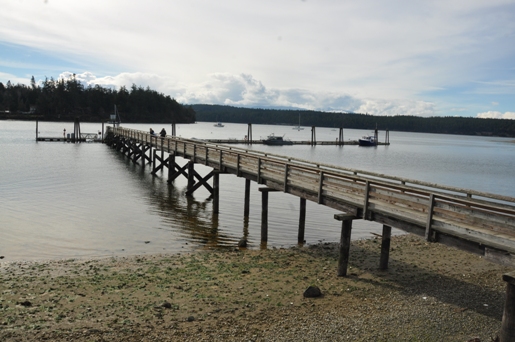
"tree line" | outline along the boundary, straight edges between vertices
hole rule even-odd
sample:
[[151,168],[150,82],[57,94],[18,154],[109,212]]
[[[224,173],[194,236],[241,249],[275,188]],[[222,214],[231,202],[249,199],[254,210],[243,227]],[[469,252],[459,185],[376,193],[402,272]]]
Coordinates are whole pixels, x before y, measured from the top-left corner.
[[468,135],[479,135],[509,137],[515,137],[515,120],[462,117],[428,117],[406,116],[382,116],[354,113],[333,113],[303,110],[284,110],[240,108],[230,106],[197,104],[192,106],[196,113],[197,120],[213,122],[220,121],[238,123],[298,125],[300,115],[301,126],[309,126],[360,129],[373,129],[377,126],[380,130],[385,130],[430,133],[438,133]]
[[9,80],[6,85],[0,82],[0,119],[35,119],[53,121],[73,121],[77,116],[82,121],[96,122],[107,121],[114,110],[115,105],[123,122],[143,123],[147,122],[166,123],[191,123],[196,121],[195,112],[192,107],[179,104],[175,99],[153,90],[134,85],[129,89],[122,87],[117,90],[96,85],[85,86],[73,76],[69,78],[56,80],[46,78],[42,85],[38,85],[32,76],[30,85],[19,84],[13,85]]

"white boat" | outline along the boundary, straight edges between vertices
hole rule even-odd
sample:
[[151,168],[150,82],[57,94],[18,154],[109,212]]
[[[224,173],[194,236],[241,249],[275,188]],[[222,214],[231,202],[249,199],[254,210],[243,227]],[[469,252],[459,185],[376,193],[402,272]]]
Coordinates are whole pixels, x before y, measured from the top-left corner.
[[224,127],[224,125],[220,122],[216,122],[218,123],[214,124],[214,127]]
[[299,116],[299,125],[292,128],[293,129],[300,131],[300,130],[304,130],[304,127],[301,127],[300,124],[300,113]]

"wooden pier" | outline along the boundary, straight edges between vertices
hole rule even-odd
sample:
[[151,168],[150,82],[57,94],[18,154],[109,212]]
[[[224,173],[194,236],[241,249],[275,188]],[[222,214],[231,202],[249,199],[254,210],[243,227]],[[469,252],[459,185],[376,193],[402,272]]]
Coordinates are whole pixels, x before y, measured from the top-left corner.
[[[294,145],[333,145],[337,146],[350,145],[359,145],[359,142],[356,140],[340,141],[337,139],[334,141],[316,141],[314,142],[305,140],[303,141],[290,141]],[[209,143],[220,144],[241,144],[246,145],[251,144],[249,145],[256,144],[264,144],[263,140],[254,140],[250,141],[248,140],[228,139],[208,139],[204,141]],[[377,145],[389,145],[389,143],[377,142]]]
[[[198,140],[183,139],[169,136],[162,138],[138,130],[108,127],[107,143],[125,154],[135,162],[142,160],[144,166],[147,162],[152,164],[152,174],[167,166],[169,182],[182,175],[188,178],[188,194],[203,186],[213,194],[213,212],[219,211],[218,189],[219,185],[218,178],[220,173],[228,173],[247,179],[245,195],[246,209],[251,181],[264,185],[260,190],[262,194],[262,212],[261,241],[266,243],[268,236],[268,196],[276,190],[300,197],[301,205],[298,240],[302,242],[304,234],[305,201],[309,200],[341,211],[334,219],[341,221],[340,253],[338,275],[345,276],[347,272],[352,223],[356,218],[383,223],[383,236],[379,267],[387,270],[391,227],[396,228],[425,237],[426,241],[442,243],[480,255],[488,261],[514,267],[515,263],[515,198],[476,191],[468,189],[463,189],[357,170]],[[515,340],[515,302],[507,302],[503,324],[504,337],[501,342]],[[193,169],[196,162],[213,168],[209,175],[202,177]],[[515,297],[515,276],[506,275],[509,299]],[[189,160],[184,166],[177,165],[176,156]],[[213,186],[207,183],[213,177]]]
[[80,123],[77,117],[74,122],[74,132],[66,134],[66,128],[63,132],[63,136],[53,137],[39,137],[39,123],[40,122],[36,121],[36,141],[40,142],[66,142],[70,143],[93,142],[103,142],[104,134],[104,123],[102,123],[102,130],[97,133],[81,133],[80,127]]
[[73,142],[71,143],[78,142],[102,142],[102,139],[97,134],[93,133],[82,133],[80,138],[70,137],[67,136],[63,137],[39,137],[39,135],[36,139],[37,141],[54,142]]

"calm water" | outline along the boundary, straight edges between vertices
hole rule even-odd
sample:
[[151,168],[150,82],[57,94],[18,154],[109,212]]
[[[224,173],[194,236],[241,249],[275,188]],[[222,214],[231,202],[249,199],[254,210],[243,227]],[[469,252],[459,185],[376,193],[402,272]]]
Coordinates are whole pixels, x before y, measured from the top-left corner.
[[[126,157],[102,144],[94,143],[75,144],[52,142],[35,142],[36,122],[0,121],[0,255],[5,257],[2,261],[127,255],[162,252],[172,253],[216,246],[234,246],[242,236],[246,236],[252,248],[260,248],[260,195],[257,184],[251,183],[251,213],[247,222],[243,219],[244,180],[231,175],[221,175],[220,180],[220,215],[212,215],[212,203],[207,190],[199,189],[192,197],[185,196],[186,181],[182,176],[171,186],[167,185],[165,174],[149,175],[150,166],[133,165]],[[512,139],[390,132],[391,145],[368,148],[353,146],[275,146],[253,145],[254,149],[347,167],[511,196],[515,196],[515,144]],[[288,246],[296,243],[300,199],[283,193],[272,193],[269,198],[269,246]],[[306,239],[308,244],[324,241],[339,241],[340,224],[332,218],[336,211],[308,202],[306,224]],[[177,135],[187,138],[229,138],[242,139],[247,132],[247,125],[226,123],[224,128],[215,128],[211,122],[177,126]],[[253,125],[253,139],[273,133],[295,140],[310,140],[311,130],[296,131],[290,126]],[[44,123],[39,123],[40,136],[62,136],[63,129],[73,132],[73,123]],[[381,225],[357,220],[354,224],[353,238],[364,238],[380,232]],[[328,128],[316,128],[317,140],[335,140],[339,132]],[[160,131],[163,126],[158,124],[127,124],[123,127]],[[345,140],[353,140],[371,132],[355,130],[344,130]],[[101,129],[101,124],[81,124],[81,132],[96,132]],[[204,176],[211,170],[197,165],[197,171]],[[382,132],[379,140],[385,140]]]

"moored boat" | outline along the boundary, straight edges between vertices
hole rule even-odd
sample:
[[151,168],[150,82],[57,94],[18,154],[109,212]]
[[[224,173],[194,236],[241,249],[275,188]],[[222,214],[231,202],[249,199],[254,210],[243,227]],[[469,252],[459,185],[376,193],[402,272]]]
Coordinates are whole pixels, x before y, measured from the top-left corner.
[[214,127],[224,127],[224,125],[220,122],[216,122],[218,123],[214,124]]
[[377,142],[374,136],[364,136],[358,140],[359,144],[359,146],[377,146]]
[[262,140],[263,144],[268,145],[280,146],[283,145],[293,145],[293,142],[287,139],[283,139],[285,138],[282,136],[275,136],[273,133],[266,138],[268,139],[264,139]]
[[300,131],[300,130],[304,130],[304,127],[301,127],[300,124],[300,113],[299,115],[299,122],[298,126],[293,127],[293,129]]

